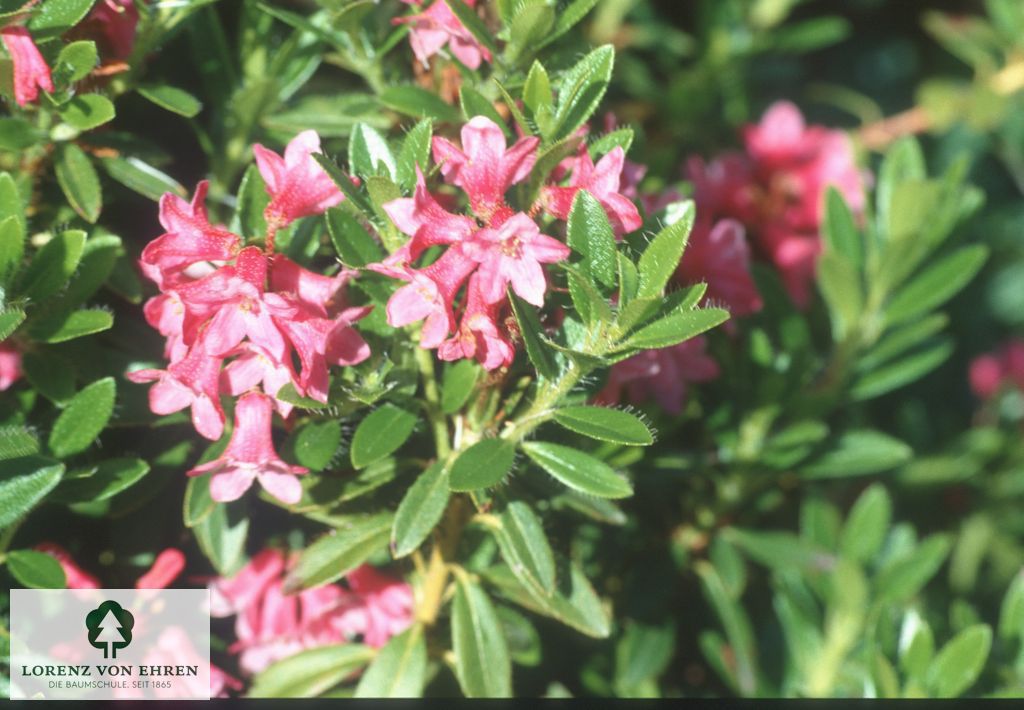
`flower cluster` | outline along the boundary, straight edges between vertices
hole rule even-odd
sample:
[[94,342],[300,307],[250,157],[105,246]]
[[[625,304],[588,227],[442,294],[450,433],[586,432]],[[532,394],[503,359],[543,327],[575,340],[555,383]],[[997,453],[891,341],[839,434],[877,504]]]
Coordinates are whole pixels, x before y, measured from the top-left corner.
[[337,584],[328,584],[290,595],[284,594],[283,583],[289,560],[285,553],[269,547],[258,554],[232,578],[215,580],[211,586],[211,611],[216,617],[236,616],[235,628],[237,640],[228,650],[239,655],[239,666],[245,674],[256,674],[274,662],[305,649],[348,642],[360,636],[367,645],[380,647],[412,623],[413,598],[411,589],[406,583],[383,574],[366,564],[345,575],[347,589]]
[[[411,47],[416,58],[424,67],[428,66],[430,58],[439,53],[446,46],[455,58],[470,69],[476,70],[483,61],[491,61],[492,57],[489,51],[479,43],[456,16],[444,0],[434,0],[425,10],[423,0],[401,0],[419,11],[413,14],[392,19],[393,24],[408,24],[410,28],[409,37]],[[476,0],[463,0],[470,7],[474,7]]]
[[270,227],[266,249],[243,245],[241,237],[209,222],[204,204],[207,183],[200,183],[191,204],[169,193],[160,202],[160,221],[167,232],[150,242],[141,254],[140,267],[162,292],[145,303],[145,319],[166,338],[167,369],[144,369],[127,374],[133,382],[155,382],[148,395],[152,411],[162,415],[190,408],[193,424],[202,437],[219,440],[226,424],[220,395],[240,396],[235,408],[235,426],[228,448],[219,459],[192,470],[189,475],[213,472],[211,488],[215,501],[231,501],[242,495],[255,479],[281,502],[296,503],[302,491],[294,475],[306,470],[286,464],[276,455],[271,438],[272,407],[287,418],[293,406],[276,396],[289,383],[298,395],[327,403],[330,365],[353,365],[369,357],[369,347],[351,324],[368,313],[368,308],[347,306],[343,289],[353,274],[344,270],[331,277],[317,274],[272,251],[272,232],[299,218],[320,213],[343,198],[311,156],[319,150],[319,140],[314,132],[305,132],[292,141],[282,158],[259,146],[254,150],[271,199],[266,214]]
[[1024,392],[1024,340],[1012,339],[1004,344],[995,352],[979,356],[970,363],[969,378],[972,391],[979,399],[988,399],[999,393],[1004,388],[1016,388]]
[[[747,229],[756,253],[778,269],[794,302],[804,308],[810,300],[810,288],[821,247],[820,230],[823,217],[825,191],[831,186],[839,191],[856,214],[864,207],[864,178],[856,164],[849,139],[843,132],[806,124],[799,110],[789,102],[781,102],[770,107],[758,124],[745,127],[743,134],[745,152],[724,154],[709,164],[694,157],[687,164],[688,177],[694,182],[699,219],[683,261],[681,276],[687,280],[704,271],[708,277],[709,291],[731,306],[738,315],[758,310],[761,302],[749,275],[744,276],[737,229],[730,226],[725,245],[721,231],[717,235],[719,245],[712,244],[717,220],[734,219]],[[736,255],[728,260],[719,253],[733,249]],[[724,266],[728,268],[718,279],[711,276]],[[709,265],[708,258],[718,261],[717,265]]]

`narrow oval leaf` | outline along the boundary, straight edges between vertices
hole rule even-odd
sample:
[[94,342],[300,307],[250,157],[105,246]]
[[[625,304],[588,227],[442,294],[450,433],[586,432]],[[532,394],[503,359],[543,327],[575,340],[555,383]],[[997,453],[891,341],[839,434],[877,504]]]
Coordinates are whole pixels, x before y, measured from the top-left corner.
[[99,308],[76,310],[64,313],[58,313],[53,316],[32,322],[29,331],[33,338],[42,342],[51,343],[59,343],[105,331],[111,328],[113,324],[113,315],[109,312]]
[[829,478],[862,475],[888,470],[906,462],[912,457],[913,450],[904,443],[880,432],[869,430],[856,430],[845,433],[839,437],[832,449],[802,467],[802,474],[808,478]]
[[495,533],[503,557],[513,572],[523,582],[545,596],[553,593],[555,581],[555,566],[553,554],[540,520],[527,503],[520,501],[511,501],[499,516],[500,526]]
[[447,365],[442,376],[441,399],[441,408],[442,412],[449,415],[458,412],[465,404],[471,396],[482,371],[478,364],[474,360],[464,359]]
[[891,518],[892,508],[891,499],[882,484],[873,484],[861,494],[854,505],[844,526],[840,540],[840,550],[844,556],[862,563],[870,561],[880,550],[887,534]]
[[75,395],[55,422],[49,437],[48,445],[53,454],[59,458],[65,458],[83,451],[90,446],[106,425],[113,411],[116,393],[116,386],[113,378],[108,377],[91,384]]
[[167,110],[188,118],[194,118],[202,110],[202,103],[191,94],[186,91],[176,87],[165,85],[151,85],[137,88],[138,93],[151,102]]
[[408,411],[390,403],[386,403],[369,414],[357,427],[351,445],[351,460],[354,468],[362,468],[386,457],[398,449],[411,435],[417,423],[417,417]]
[[359,681],[355,691],[355,698],[412,698],[421,697],[426,678],[427,656],[426,645],[422,625],[415,624],[403,632],[395,636],[381,649]]
[[311,698],[321,695],[346,679],[368,663],[374,656],[374,649],[356,643],[347,643],[340,645],[319,647],[297,653],[271,665],[255,677],[247,695],[254,698]]
[[15,550],[8,553],[6,559],[7,568],[14,578],[27,588],[48,589],[63,589],[66,585],[66,576],[59,562],[49,554],[33,550]]
[[284,584],[285,593],[290,593],[332,582],[340,578],[364,562],[387,545],[393,521],[391,514],[382,514],[356,520],[319,539],[303,551],[295,567],[289,572]]
[[77,145],[68,143],[59,152],[55,168],[58,182],[73,209],[84,219],[91,223],[95,223],[99,216],[102,206],[102,194],[98,176],[90,160]]
[[459,454],[450,468],[449,483],[450,489],[456,491],[470,491],[490,487],[500,482],[511,469],[515,460],[515,449],[512,443],[499,438],[481,440]]
[[573,448],[556,444],[537,442],[526,442],[520,446],[530,458],[553,477],[570,488],[602,498],[622,498],[632,495],[632,486],[604,462]]
[[570,430],[594,439],[627,445],[645,446],[654,443],[653,435],[645,423],[636,416],[624,411],[604,407],[590,406],[571,406],[557,409],[554,415],[555,421]]
[[398,507],[391,532],[391,543],[395,557],[404,557],[418,548],[440,520],[448,503],[450,495],[447,472],[442,462],[435,462],[422,473],[406,493]]
[[642,328],[628,338],[624,347],[640,350],[665,348],[682,342],[703,333],[728,320],[729,312],[714,307],[676,313],[656,321]]
[[100,462],[95,473],[88,477],[64,481],[51,495],[54,500],[69,503],[107,500],[133,485],[149,472],[149,464],[141,459],[127,458],[116,458]]
[[530,304],[523,302],[518,296],[510,292],[509,299],[530,361],[542,377],[552,380],[558,377],[559,369],[551,349],[543,342],[543,330],[535,308]]
[[64,465],[41,457],[30,456],[11,460],[0,463],[0,529],[4,528],[27,513],[47,495],[59,482],[64,471]]
[[342,434],[340,422],[334,420],[310,422],[300,428],[286,446],[294,455],[299,464],[313,471],[321,471],[326,469],[340,446]]
[[660,295],[671,277],[677,269],[694,223],[696,209],[692,200],[677,204],[679,209],[670,212],[673,221],[654,237],[641,256],[638,263],[639,279],[638,298],[652,297]]
[[14,425],[0,427],[0,460],[5,460],[30,456],[39,452],[39,443],[34,433],[22,426]]
[[[107,97],[93,93],[78,95],[71,99],[61,110],[61,117],[69,125],[80,131],[90,130],[111,121],[115,116],[114,104]],[[65,144],[69,146],[74,144]]]
[[991,628],[985,624],[977,624],[961,631],[939,651],[928,670],[926,682],[935,698],[955,698],[967,691],[976,681],[985,665],[991,648],[992,634]]
[[587,190],[580,190],[575,197],[568,219],[566,231],[568,245],[583,257],[581,268],[584,274],[589,275],[608,287],[615,287],[617,274],[617,253],[614,233],[603,206]]
[[41,301],[57,293],[68,281],[74,273],[82,256],[86,237],[84,232],[77,230],[69,230],[56,235],[37,252],[22,279],[22,295],[34,301]]
[[484,591],[463,574],[457,578],[456,589],[452,610],[452,638],[456,676],[463,691],[467,697],[507,697],[511,695],[511,663],[507,646],[498,617],[490,600]]

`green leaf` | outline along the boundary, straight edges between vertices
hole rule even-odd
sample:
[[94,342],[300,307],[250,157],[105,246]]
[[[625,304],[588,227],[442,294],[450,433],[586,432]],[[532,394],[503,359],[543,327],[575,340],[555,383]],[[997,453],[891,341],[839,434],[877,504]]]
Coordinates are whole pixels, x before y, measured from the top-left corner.
[[832,319],[833,340],[837,342],[842,342],[851,328],[856,324],[863,314],[864,289],[862,284],[861,275],[852,262],[833,251],[827,251],[819,258],[816,278],[819,288],[829,309]]
[[876,192],[876,208],[877,222],[883,233],[888,233],[893,196],[897,185],[908,180],[923,180],[926,176],[925,162],[919,144],[911,137],[907,137],[895,142],[885,155],[879,170]]
[[34,433],[25,427],[14,425],[9,425],[0,428],[0,460],[5,460],[30,456],[39,453],[39,443]]
[[15,579],[27,588],[46,589],[63,589],[66,585],[66,576],[59,562],[51,555],[33,550],[15,550],[9,552],[6,557],[6,562],[8,570]]
[[543,329],[534,306],[523,301],[515,294],[510,292],[509,299],[520,330],[528,358],[541,376],[551,381],[558,377],[559,369],[551,350],[542,339]]
[[568,276],[569,291],[573,304],[584,323],[590,326],[609,322],[612,318],[612,312],[606,299],[598,290],[590,277],[582,273],[579,269],[567,264],[562,265]]
[[336,185],[353,205],[367,217],[373,217],[375,213],[373,208],[358,188],[354,185],[350,176],[343,171],[329,158],[322,154],[318,153],[312,156],[320,165]]
[[884,313],[886,322],[892,324],[904,322],[925,314],[949,300],[967,285],[981,269],[988,256],[988,248],[983,245],[972,245],[960,249],[931,265],[895,294],[886,307]]
[[450,415],[459,411],[469,399],[473,392],[482,372],[478,364],[472,360],[460,360],[454,363],[447,364],[443,372],[441,390],[441,409],[444,414]]
[[490,600],[484,591],[464,574],[457,576],[455,596],[452,608],[451,630],[456,674],[460,686],[467,697],[509,697],[511,693],[511,663],[507,646],[498,617]]
[[27,23],[27,27],[37,41],[55,38],[62,34],[83,19],[94,4],[95,0],[45,0],[31,16]]
[[326,469],[340,446],[342,434],[340,422],[334,420],[308,422],[297,431],[291,441],[289,449],[299,464],[313,471],[322,471]]
[[52,69],[54,83],[58,86],[67,86],[88,76],[96,66],[98,62],[98,55],[95,41],[76,41],[68,44],[62,48]]
[[81,452],[88,448],[105,427],[113,411],[116,393],[116,386],[113,378],[109,377],[97,381],[84,388],[73,397],[54,424],[49,437],[48,446],[56,457],[65,458]]
[[500,54],[499,50],[491,33],[477,14],[475,9],[471,7],[462,0],[444,0],[453,13],[478,42],[488,49],[494,55]]
[[494,107],[491,101],[467,84],[463,84],[459,90],[461,110],[467,122],[478,116],[483,116],[490,119],[509,135],[505,120]]
[[98,464],[96,472],[85,478],[65,480],[51,495],[54,500],[67,503],[103,501],[109,499],[133,485],[149,472],[149,465],[145,460],[129,458],[117,458],[103,461]]
[[554,25],[556,13],[554,7],[546,3],[529,3],[520,5],[509,23],[509,42],[505,52],[508,60],[514,62],[524,53],[540,46],[543,40]]
[[391,533],[391,545],[395,556],[400,558],[410,554],[420,546],[440,520],[448,503],[449,498],[448,471],[442,462],[435,462],[422,473],[408,490],[399,505],[395,516]]
[[865,400],[882,395],[917,380],[933,370],[947,360],[954,350],[953,343],[947,339],[942,339],[930,346],[909,355],[894,362],[888,363],[869,373],[860,376],[851,386],[851,395],[856,400]]
[[368,264],[380,261],[384,255],[383,251],[377,242],[352,215],[340,208],[330,208],[326,213],[328,230],[333,244],[343,263],[353,267],[363,267]]
[[615,236],[603,206],[587,190],[579,190],[575,198],[567,221],[567,242],[572,249],[583,256],[582,266],[583,272],[593,277],[606,286],[612,288],[616,287],[617,267],[617,256]]
[[864,491],[856,501],[843,528],[840,540],[840,550],[843,556],[858,562],[866,563],[872,560],[881,549],[886,537],[891,519],[892,507],[891,500],[885,488],[880,484],[874,484]]
[[553,97],[548,73],[540,62],[534,60],[523,88],[523,100],[526,106],[536,115],[539,110],[552,106]]
[[41,138],[41,134],[30,122],[20,118],[0,117],[0,149],[15,152],[23,150],[37,143]]
[[998,628],[998,635],[1002,640],[1024,639],[1024,575],[1018,573],[1012,580],[1001,605]]
[[58,182],[71,206],[82,218],[91,223],[95,223],[102,208],[102,194],[98,176],[90,160],[76,144],[64,144],[59,152],[55,168]]
[[515,461],[515,448],[512,443],[500,438],[492,438],[479,441],[460,453],[450,467],[449,484],[450,489],[456,491],[470,491],[486,488],[498,484],[512,468]]
[[694,222],[696,210],[693,201],[687,201],[683,203],[677,203],[678,209],[673,215],[673,221],[658,233],[644,251],[638,263],[639,285],[637,292],[637,298],[655,297],[661,294],[669,280],[677,270]]
[[[595,112],[604,96],[611,78],[615,53],[612,45],[604,45],[593,50],[565,73],[560,81],[558,91],[558,104],[555,114],[551,141],[555,142],[571,135]],[[450,7],[461,4],[458,0],[448,0]]]
[[715,308],[702,308],[697,310],[678,312],[656,321],[642,328],[627,339],[622,348],[642,350],[663,348],[671,346],[692,338],[728,320],[729,315],[726,310]]
[[5,288],[20,269],[24,253],[24,232],[22,228],[20,218],[12,215],[0,221],[0,287]]
[[26,316],[25,312],[21,309],[8,307],[0,311],[0,341],[4,340],[10,336],[21,324],[25,320]]
[[926,684],[932,692],[932,697],[943,698],[955,698],[967,691],[977,680],[985,666],[991,648],[992,636],[991,628],[985,624],[976,624],[961,631],[939,651],[927,671]]
[[[116,114],[114,104],[102,94],[78,94],[60,109],[60,113],[63,120],[68,124],[79,131],[88,131],[104,124],[114,119]],[[75,144],[65,144],[66,148]]]
[[575,449],[557,444],[538,442],[526,442],[520,445],[524,452],[538,465],[563,484],[578,491],[603,498],[622,498],[632,495],[632,487],[627,480],[620,476],[610,467],[602,461]]
[[191,529],[203,553],[222,577],[231,577],[241,568],[245,559],[245,548],[249,527],[249,519],[238,505],[215,505],[212,511]]
[[417,181],[416,170],[417,166],[425,172],[430,161],[431,147],[431,140],[433,132],[433,122],[429,119],[424,119],[416,124],[405,136],[397,160],[397,175],[399,183],[405,190],[412,191],[415,187]]
[[182,509],[183,515],[183,521],[186,527],[193,528],[209,516],[217,505],[212,499],[210,492],[210,476],[189,477],[184,496]]
[[555,568],[554,557],[540,520],[528,504],[521,501],[510,501],[498,517],[499,525],[494,532],[504,559],[512,571],[524,584],[543,596],[547,596],[553,593],[555,584]]
[[747,530],[736,528],[726,528],[721,533],[726,541],[743,551],[748,557],[770,569],[779,571],[788,569],[807,570],[813,569],[820,556],[816,550],[806,541],[792,533],[786,532]]
[[84,232],[77,230],[69,230],[56,235],[37,252],[23,276],[21,294],[32,301],[40,302],[54,295],[63,288],[74,273],[82,256],[86,236]]
[[441,122],[453,123],[459,121],[459,111],[435,93],[420,87],[411,85],[387,87],[380,95],[380,102],[386,107],[403,114],[420,119],[424,118],[431,119]]
[[397,164],[386,139],[375,129],[365,124],[360,123],[355,126],[349,141],[349,164],[352,171],[362,177],[381,175],[394,179],[397,173]]
[[822,226],[822,233],[826,246],[826,250],[831,250],[858,269],[863,261],[863,248],[861,235],[858,229],[852,212],[839,191],[835,187],[831,186],[827,188],[824,222]]
[[236,206],[232,223],[229,227],[243,236],[254,238],[262,238],[266,234],[267,228],[264,212],[269,203],[270,199],[266,189],[266,185],[260,173],[257,165],[253,164],[248,167],[243,175],[237,194]]
[[374,656],[375,650],[359,643],[345,643],[340,645],[324,646],[299,652],[271,665],[254,678],[246,696],[256,698],[311,698],[319,696],[346,680],[369,662]]
[[406,698],[421,697],[426,680],[427,652],[423,629],[420,624],[414,624],[403,632],[391,638],[385,646],[381,649],[359,681],[355,691],[355,698]]
[[183,186],[165,173],[134,156],[126,157],[105,157],[100,160],[101,165],[112,179],[132,190],[154,201],[159,200],[163,194],[168,192],[184,197],[186,192]]
[[933,578],[949,554],[952,544],[947,536],[935,534],[927,538],[911,553],[889,560],[876,576],[875,584],[877,600],[881,602],[900,602],[908,600],[917,594],[928,581]]
[[620,410],[594,406],[572,406],[556,409],[553,419],[566,428],[594,439],[627,445],[644,446],[652,444],[654,440],[651,431],[643,421],[634,415]]
[[40,457],[31,456],[0,462],[0,530],[6,527],[29,512],[59,483],[64,471],[64,464]]
[[913,454],[912,449],[904,443],[883,433],[871,430],[854,430],[841,435],[833,448],[802,467],[802,475],[806,478],[831,478],[871,474],[894,468],[910,460]]
[[371,556],[387,546],[394,517],[389,514],[381,514],[357,519],[317,540],[302,552],[296,565],[285,578],[284,589],[286,594],[332,582],[340,578],[364,562]]
[[354,468],[362,468],[386,457],[398,449],[411,435],[417,423],[416,415],[393,404],[387,403],[372,412],[359,424],[352,439],[351,450],[351,458]]
[[584,18],[597,4],[600,0],[573,0],[565,7],[560,9],[553,29],[537,48],[542,48],[563,35]]
[[138,93],[151,102],[169,111],[191,119],[200,113],[203,104],[191,94],[182,89],[167,85],[149,85],[137,87]]
[[113,323],[113,317],[111,313],[101,309],[86,309],[57,314],[32,323],[29,332],[38,341],[49,343],[59,343],[104,331],[112,327]]

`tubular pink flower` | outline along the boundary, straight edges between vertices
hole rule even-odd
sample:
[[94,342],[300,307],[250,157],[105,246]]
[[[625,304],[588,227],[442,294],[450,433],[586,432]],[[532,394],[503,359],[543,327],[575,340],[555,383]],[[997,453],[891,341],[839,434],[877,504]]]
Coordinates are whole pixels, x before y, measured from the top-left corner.
[[98,589],[102,587],[100,580],[93,575],[85,571],[75,563],[68,551],[61,546],[51,542],[44,542],[35,546],[36,550],[48,554],[57,560],[65,574],[67,589]]
[[518,213],[509,218],[497,228],[484,228],[475,233],[472,238],[463,245],[463,249],[468,257],[479,263],[480,287],[483,298],[489,303],[497,303],[505,297],[506,288],[509,284],[518,296],[536,306],[543,306],[546,287],[546,279],[541,264],[563,262],[570,254],[570,249],[559,241],[542,234],[534,221],[524,213]]
[[307,130],[298,134],[286,146],[283,157],[257,143],[252,147],[259,170],[271,199],[264,213],[272,228],[280,228],[299,218],[323,213],[327,209],[338,204],[344,199],[344,195],[333,181],[311,155],[321,152],[320,138],[314,130]]
[[346,580],[353,591],[360,597],[362,606],[366,609],[366,626],[362,631],[365,643],[372,647],[379,648],[384,646],[390,638],[404,631],[412,622],[414,600],[410,586],[403,581],[381,573],[368,564],[364,564],[347,574]]
[[167,339],[165,346],[164,355],[171,363],[176,362],[186,355],[188,348],[184,341],[184,332],[185,306],[175,292],[171,291],[148,299],[143,309],[147,323]]
[[10,342],[0,342],[0,391],[4,391],[8,389],[21,378],[22,374],[21,362],[22,358],[21,352]]
[[734,220],[721,220],[712,227],[706,220],[698,220],[693,229],[679,268],[678,277],[683,283],[694,284],[702,281],[707,283],[706,299],[714,303],[726,305],[734,316],[744,316],[759,311],[763,305],[762,300],[750,272],[750,252],[742,224]]
[[[431,57],[439,53],[447,43],[452,54],[469,69],[476,70],[483,61],[491,61],[490,52],[478,43],[471,33],[467,30],[443,0],[436,0],[428,8],[416,14],[392,19],[392,24],[410,24],[410,44],[417,59],[426,67]],[[423,0],[401,0],[405,3],[422,9]],[[463,0],[472,8],[477,0]]]
[[228,355],[236,357],[221,372],[221,389],[232,396],[237,396],[261,384],[265,393],[275,398],[275,406],[283,418],[287,418],[293,409],[292,405],[276,398],[277,394],[284,385],[292,383],[300,395],[305,395],[305,390],[298,381],[298,378],[287,358],[284,363],[277,361],[265,350],[251,343],[245,343]]
[[326,276],[307,270],[282,254],[277,254],[271,259],[269,275],[270,290],[276,293],[293,296],[303,304],[325,317],[345,304],[342,290],[354,275],[354,271],[342,270],[334,276]]
[[384,204],[383,208],[395,225],[404,233],[412,237],[402,255],[407,260],[413,260],[419,257],[424,249],[430,246],[455,244],[464,241],[476,230],[477,226],[474,220],[464,215],[457,215],[447,212],[428,191],[423,174],[417,165],[417,183],[413,198],[400,198]]
[[[422,330],[420,346],[428,349],[437,348],[454,329],[455,321],[453,311],[455,298],[458,291],[469,276],[477,267],[477,263],[465,255],[460,246],[452,246],[436,261],[421,270],[406,269],[401,276],[410,282],[396,291],[389,300],[387,306],[388,323],[393,327],[400,327],[425,319]],[[371,269],[389,273],[373,265],[369,265]]]
[[224,416],[219,399],[219,373],[222,359],[209,356],[200,348],[192,348],[182,359],[170,365],[167,370],[144,369],[127,373],[126,378],[135,383],[156,382],[149,390],[149,402],[151,410],[157,415],[167,415],[191,406],[192,423],[201,435],[212,440],[218,440],[223,432]]
[[719,373],[718,365],[705,353],[706,339],[699,336],[668,348],[644,351],[612,366],[606,386],[594,399],[599,403],[616,404],[625,399],[635,404],[642,404],[654,398],[668,414],[679,415],[686,400],[688,383],[708,381],[717,377]]
[[188,280],[181,272],[200,262],[223,262],[234,258],[241,248],[241,239],[224,228],[210,225],[204,204],[209,181],[200,181],[190,204],[171,193],[167,193],[160,199],[160,222],[167,232],[150,242],[142,252],[140,264],[144,272],[163,290]]
[[616,234],[620,235],[640,229],[642,222],[637,206],[619,191],[625,160],[625,153],[621,147],[616,147],[608,153],[595,165],[585,147],[582,147],[567,186],[547,186],[542,192],[541,200],[548,212],[560,219],[567,220],[574,200],[579,190],[585,189],[605,208]]
[[54,90],[50,70],[26,28],[19,26],[8,26],[0,29],[0,36],[11,58],[13,66],[13,79],[15,100],[18,105],[23,107],[37,100],[40,88],[51,94]]
[[216,460],[193,468],[187,475],[193,476],[211,472],[213,477],[210,486],[212,498],[218,502],[228,502],[240,498],[256,479],[271,496],[287,504],[297,503],[301,497],[302,489],[296,475],[307,473],[308,469],[282,461],[275,451],[271,436],[272,401],[268,396],[255,392],[249,392],[238,399],[235,410],[235,427],[225,452]]
[[139,13],[133,0],[99,0],[88,16],[87,21],[95,24],[102,35],[103,43],[109,54],[110,58],[123,61],[128,59],[133,51],[139,17]]
[[485,222],[490,221],[495,212],[504,204],[504,196],[509,187],[525,179],[529,174],[536,160],[536,150],[540,140],[535,137],[523,137],[508,150],[503,130],[488,117],[476,116],[463,126],[461,132],[462,148],[458,147],[446,139],[436,136],[432,142],[434,161],[440,164],[442,173],[449,182],[462,188],[468,196],[474,213]]
[[470,279],[467,291],[466,304],[459,328],[455,335],[441,344],[438,350],[438,355],[442,360],[451,361],[462,359],[475,359],[482,364],[485,369],[491,370],[510,365],[514,358],[514,347],[502,331],[497,320],[502,304],[488,304],[481,294],[479,273],[475,273]]
[[1024,391],[1024,340],[1010,339],[994,352],[977,357],[970,363],[969,380],[973,392],[979,399],[987,399],[995,395],[1004,387],[1013,387]]
[[135,586],[138,589],[165,589],[181,574],[185,566],[185,556],[180,550],[173,548],[168,548],[159,553],[151,568],[138,579]]

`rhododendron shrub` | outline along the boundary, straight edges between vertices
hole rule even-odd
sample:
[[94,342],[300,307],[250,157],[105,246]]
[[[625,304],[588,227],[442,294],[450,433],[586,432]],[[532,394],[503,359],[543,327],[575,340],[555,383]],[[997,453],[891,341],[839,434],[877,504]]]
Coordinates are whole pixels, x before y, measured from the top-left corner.
[[[812,0],[790,18],[790,3],[702,0],[689,5],[591,0],[417,0],[268,2],[28,0],[0,12],[0,569],[12,588],[208,588],[212,604],[212,697],[540,696],[946,697],[967,694],[1022,694],[1024,536],[1019,523],[1024,397],[1021,297],[1019,109],[1024,19],[1013,0],[989,0],[986,19],[927,15],[926,28],[976,71],[973,81],[921,77],[920,104],[904,111],[863,77],[923,64],[847,33],[852,21],[888,28],[904,50],[935,52],[914,27],[888,21],[881,6],[854,10]],[[146,662],[183,665],[204,654],[169,628]],[[0,664],[7,663],[6,623],[0,615]]]

